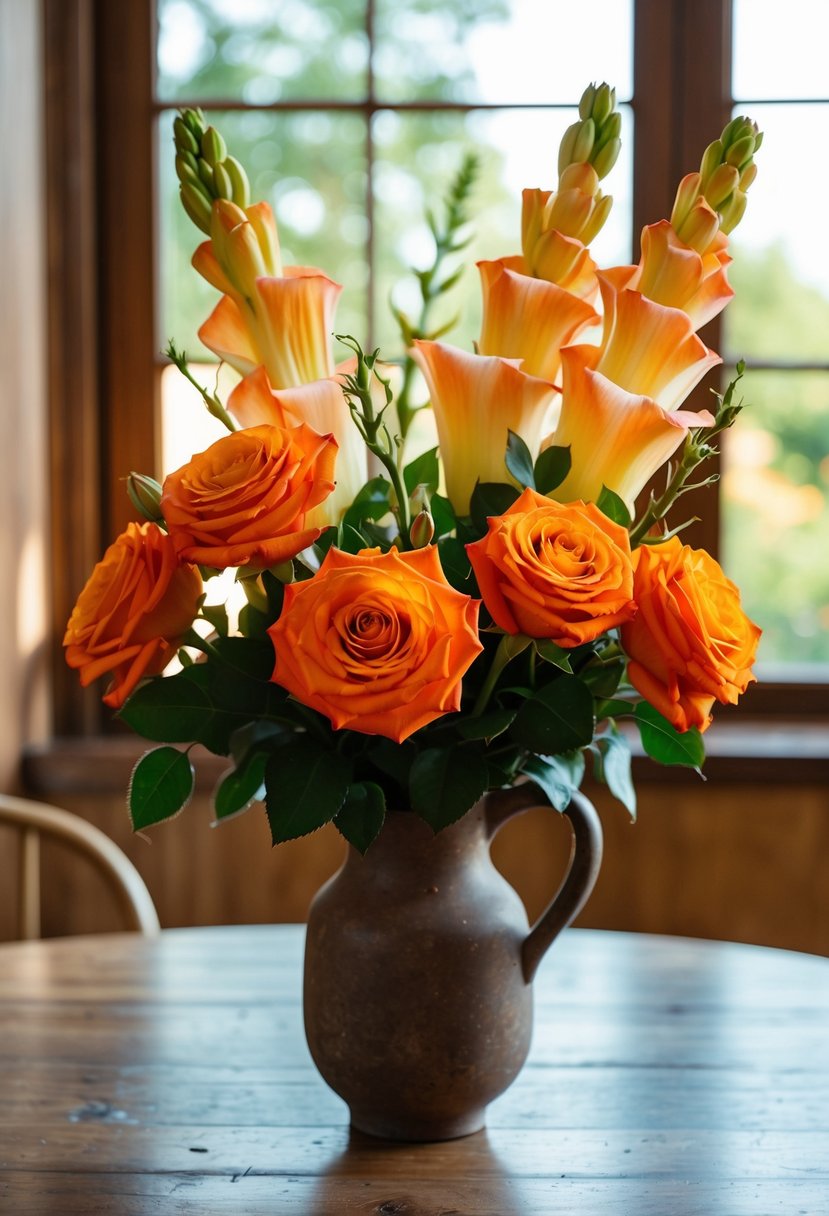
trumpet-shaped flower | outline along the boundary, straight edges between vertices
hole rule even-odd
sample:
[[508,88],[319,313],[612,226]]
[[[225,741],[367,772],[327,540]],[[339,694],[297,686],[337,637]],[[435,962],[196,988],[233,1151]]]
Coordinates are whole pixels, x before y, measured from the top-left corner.
[[483,320],[478,349],[481,354],[521,359],[522,371],[552,382],[559,373],[561,347],[571,342],[581,330],[600,319],[590,305],[554,283],[531,277],[512,269],[508,259],[478,262],[483,292]]
[[336,304],[341,288],[315,267],[282,267],[276,222],[270,207],[262,202],[244,210],[232,202],[222,198],[212,203],[210,240],[199,246],[193,258],[194,268],[223,295],[210,317],[198,332],[203,343],[244,375],[264,364],[273,388],[286,388],[331,376],[335,372],[330,342]]
[[619,286],[627,273],[624,267],[620,273],[610,272],[599,275],[604,307],[604,331],[599,360],[594,369],[626,391],[651,398],[665,409],[676,409],[708,370],[722,361],[694,333],[693,323],[685,312],[653,302],[638,291]]
[[504,461],[509,429],[520,435],[534,456],[538,452],[545,416],[557,393],[556,388],[548,382],[519,370],[515,362],[503,358],[470,354],[438,342],[416,341],[413,354],[427,382],[436,420],[447,495],[458,514],[467,514],[476,482],[503,482],[507,477]]
[[[596,293],[596,266],[583,240],[554,226],[553,211],[558,196],[556,192],[525,188],[522,197],[522,246],[524,270],[530,275],[556,284],[579,297],[590,300]],[[588,216],[591,199],[579,191],[570,201],[570,214],[558,216],[562,221],[569,220],[572,227],[580,228],[579,215]]]
[[228,409],[245,428],[266,424],[281,427],[295,426],[303,422],[321,435],[333,434],[338,448],[334,473],[335,487],[328,497],[306,515],[307,527],[322,528],[338,522],[368,478],[366,448],[352,418],[337,377],[318,380],[292,388],[273,390],[263,367],[258,367],[236,386],[228,399]]
[[260,202],[244,210],[231,201],[220,199],[213,204],[211,216],[211,240],[200,246],[193,258],[194,267],[216,288],[226,294],[235,294],[243,299],[253,297],[257,278],[281,276],[282,269],[277,227],[272,210],[266,202]]
[[555,491],[556,500],[565,502],[577,499],[596,502],[604,486],[620,495],[632,512],[636,497],[649,479],[679,447],[691,427],[713,425],[714,418],[706,411],[669,411],[647,396],[621,387],[596,369],[601,354],[594,346],[569,346],[562,351],[563,389],[561,414],[557,428],[544,445],[569,446],[572,465],[565,480]]
[[727,251],[727,238],[721,234],[708,251],[702,254],[681,240],[669,222],[664,220],[643,228],[641,247],[641,259],[626,285],[640,292],[655,303],[682,310],[690,317],[695,331],[721,312],[734,294],[727,278],[726,269],[732,260]]
[[341,287],[313,267],[286,267],[282,278],[257,278],[251,296],[241,301],[232,294],[225,295],[199,331],[199,337],[205,345],[245,375],[259,365],[264,365],[273,388],[287,388],[332,376],[335,370],[330,343],[335,308]]

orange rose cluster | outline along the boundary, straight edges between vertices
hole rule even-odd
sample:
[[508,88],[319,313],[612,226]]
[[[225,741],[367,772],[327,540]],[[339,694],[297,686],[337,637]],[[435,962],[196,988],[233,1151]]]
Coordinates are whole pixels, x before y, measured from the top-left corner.
[[81,593],[67,625],[64,641],[68,666],[78,669],[83,687],[105,674],[113,677],[102,700],[113,709],[120,709],[141,678],[160,673],[173,656],[198,611],[203,582],[195,566],[180,561],[173,540],[155,524],[129,524],[125,532],[109,547]]
[[273,679],[304,704],[327,716],[335,729],[348,728],[402,742],[422,726],[460,707],[462,677],[482,649],[477,630],[478,602],[452,588],[444,577],[436,546],[411,552],[364,550],[355,556],[332,548],[314,578],[286,586],[283,612],[269,631],[277,657]]
[[755,678],[751,672],[761,631],[741,610],[739,591],[708,552],[682,545],[676,536],[658,545],[643,545],[635,554],[634,596],[639,609],[636,618],[622,626],[622,643],[629,657],[628,676],[634,686],[679,732],[695,727],[704,731],[710,723],[713,703],[733,704]]
[[322,436],[305,424],[290,428],[263,424],[224,436],[165,480],[160,506],[178,553],[186,560],[217,569],[252,565],[261,569],[287,561],[316,540],[322,529],[305,527],[305,514],[331,494],[337,449],[333,435]]
[[563,505],[527,488],[505,514],[488,520],[488,535],[466,548],[486,606],[496,624],[507,633],[552,640],[561,647],[571,648],[589,641],[634,616],[633,571],[628,531],[608,518],[592,503],[576,502]]

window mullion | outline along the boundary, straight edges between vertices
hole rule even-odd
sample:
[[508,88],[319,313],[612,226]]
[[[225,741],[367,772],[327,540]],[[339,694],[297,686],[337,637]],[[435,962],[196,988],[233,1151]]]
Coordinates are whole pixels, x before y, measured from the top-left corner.
[[105,463],[104,526],[106,539],[112,539],[134,515],[124,491],[123,479],[130,470],[156,472],[156,435],[159,417],[159,385],[156,367],[155,196],[154,132],[152,85],[154,76],[155,6],[152,0],[132,0],[127,5],[98,4],[98,30],[99,198],[102,257],[100,271],[101,362],[100,383],[106,426],[104,438]]
[[[697,168],[704,149],[720,132],[731,114],[731,0],[636,0],[634,40],[634,256],[642,227],[670,214],[677,185],[685,174]],[[700,517],[682,536],[688,543],[718,554],[720,523],[719,495],[709,489],[689,493],[680,504],[682,518]],[[719,388],[723,377],[716,371],[705,378],[688,399],[687,408],[697,410],[711,407],[710,388]],[[721,352],[722,334],[719,318],[702,329],[699,336],[710,347]],[[704,471],[718,472],[712,460]]]

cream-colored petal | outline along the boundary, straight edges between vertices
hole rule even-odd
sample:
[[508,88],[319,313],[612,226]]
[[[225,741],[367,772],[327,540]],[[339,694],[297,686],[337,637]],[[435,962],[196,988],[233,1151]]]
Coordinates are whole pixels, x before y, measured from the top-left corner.
[[528,375],[505,358],[471,354],[440,343],[417,340],[412,353],[426,379],[436,419],[447,494],[455,509],[462,514],[468,513],[470,498],[476,482],[504,482],[510,480],[504,462],[509,429],[520,435],[534,456],[538,453],[545,416],[556,395],[556,388],[547,381]]
[[478,262],[482,283],[484,313],[478,353],[520,359],[523,372],[553,382],[560,371],[560,348],[571,342],[583,328],[598,321],[598,315],[587,303],[553,283],[516,272],[499,260]]

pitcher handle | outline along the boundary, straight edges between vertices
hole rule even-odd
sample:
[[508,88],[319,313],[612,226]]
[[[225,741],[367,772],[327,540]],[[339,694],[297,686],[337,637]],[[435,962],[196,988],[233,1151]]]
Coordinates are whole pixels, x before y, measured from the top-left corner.
[[[572,832],[572,844],[568,868],[558,889],[549,904],[531,929],[522,946],[522,971],[526,982],[531,983],[542,958],[559,933],[570,924],[585,904],[596,882],[602,858],[603,836],[599,817],[591,802],[579,791],[574,791],[570,803],[564,813],[570,821]],[[511,789],[494,792],[487,797],[487,822],[491,838],[514,815],[541,804],[535,787],[530,783],[524,783]]]

